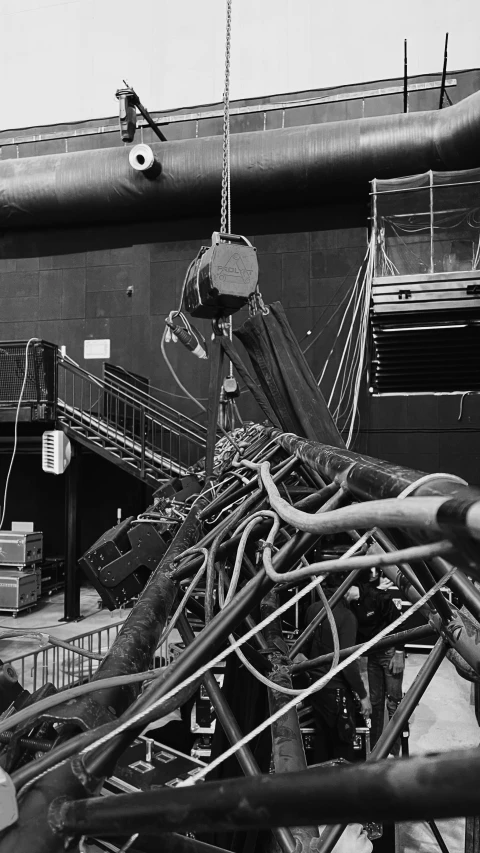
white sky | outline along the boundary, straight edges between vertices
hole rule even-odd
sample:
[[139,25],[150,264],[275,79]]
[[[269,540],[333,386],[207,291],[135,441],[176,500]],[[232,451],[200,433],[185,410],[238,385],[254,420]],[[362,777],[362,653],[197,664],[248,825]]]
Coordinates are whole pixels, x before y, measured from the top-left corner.
[[[115,92],[124,78],[136,89],[145,105],[152,111],[221,101],[223,87],[225,0],[50,0],[0,0],[1,53],[0,73],[4,88],[1,130],[116,115]],[[409,73],[441,72],[445,32],[449,32],[449,71],[480,66],[480,0],[305,0],[233,0],[231,98],[248,97],[403,76],[403,39],[408,38]]]

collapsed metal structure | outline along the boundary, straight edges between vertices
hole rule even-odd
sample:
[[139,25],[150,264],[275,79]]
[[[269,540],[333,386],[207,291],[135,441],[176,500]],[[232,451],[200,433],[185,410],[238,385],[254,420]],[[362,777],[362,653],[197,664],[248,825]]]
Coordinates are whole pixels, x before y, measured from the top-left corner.
[[[383,762],[445,656],[472,682],[480,678],[479,635],[480,595],[473,581],[479,581],[480,495],[457,477],[445,474],[429,475],[347,451],[318,389],[312,398],[311,374],[277,304],[268,313],[250,317],[240,334],[257,369],[257,397],[276,423],[246,426],[217,443],[212,477],[197,468],[197,493],[159,498],[148,511],[166,546],[144,590],[90,682],[65,691],[42,688],[0,722],[0,737],[7,737],[0,758],[16,789],[19,813],[0,837],[0,853],[46,853],[77,848],[85,838],[98,838],[138,853],[155,850],[207,853],[237,848],[233,832],[271,830],[281,851],[331,851],[348,822],[477,815],[477,786],[480,780],[480,757],[476,750]],[[392,644],[408,615],[418,610],[428,626],[402,633],[407,638],[434,629],[439,639],[366,763],[329,769],[307,767],[298,718],[298,705],[369,647]],[[104,797],[99,793],[121,757],[147,725],[186,703],[202,683],[229,745],[178,785]],[[319,661],[292,662],[300,648],[364,568],[380,566],[412,604],[408,611],[369,643],[330,655],[333,668],[321,679],[303,690],[291,686],[294,676]],[[285,632],[293,604],[319,587],[318,573],[348,571],[346,578],[312,624],[292,641]],[[246,668],[270,702],[267,719],[261,716],[249,732],[238,722],[251,698],[238,689],[231,704],[212,672],[224,659],[237,678]],[[156,647],[175,624],[185,648],[165,669],[153,669]],[[251,743],[264,729],[270,732],[267,767],[259,764]],[[233,755],[245,778],[222,779],[225,763]],[[259,833],[255,849],[270,847],[269,837]],[[454,606],[441,590],[452,589],[460,606]],[[174,508],[178,522],[165,524],[168,508]],[[320,839],[317,827],[329,824]]]

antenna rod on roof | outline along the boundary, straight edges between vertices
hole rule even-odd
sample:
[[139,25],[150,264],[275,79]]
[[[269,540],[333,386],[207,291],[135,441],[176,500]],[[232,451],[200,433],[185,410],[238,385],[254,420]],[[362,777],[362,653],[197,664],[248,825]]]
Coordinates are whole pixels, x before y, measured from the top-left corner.
[[403,97],[404,113],[408,113],[408,76],[407,53],[407,38],[404,41],[404,88]]
[[442,109],[443,105],[443,101],[445,96],[446,84],[447,63],[448,55],[448,33],[446,33],[445,42],[444,55],[444,59],[442,77],[441,84],[439,105],[439,109]]

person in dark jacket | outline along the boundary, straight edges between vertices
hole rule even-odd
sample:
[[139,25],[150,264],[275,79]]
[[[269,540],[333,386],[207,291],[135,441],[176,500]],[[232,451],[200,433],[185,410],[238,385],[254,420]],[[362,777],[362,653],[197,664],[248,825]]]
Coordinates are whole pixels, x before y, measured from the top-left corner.
[[[354,760],[353,742],[355,735],[355,695],[358,697],[363,715],[367,718],[371,716],[371,703],[361,676],[358,660],[354,661],[331,679],[327,686],[311,696],[311,701],[315,724],[314,757],[315,764],[335,758],[344,758],[350,761]],[[332,610],[339,637],[340,649],[356,644],[357,620],[345,601],[341,600]],[[332,632],[327,618],[315,629],[308,656],[311,659],[333,652],[333,641]],[[306,619],[308,625],[324,605],[319,601],[312,604],[307,610]],[[328,672],[332,664],[328,663],[310,670],[311,677],[316,680]],[[325,589],[328,599],[334,589]]]
[[[367,654],[369,689],[372,707],[371,733],[370,740],[372,749],[383,732],[386,705],[389,719],[393,716],[402,698],[402,686],[405,663],[404,645],[392,647],[378,651],[372,650]],[[378,577],[370,582],[361,583],[350,590],[350,607],[358,622],[357,643],[363,643],[372,638],[380,631],[399,617],[400,602],[391,591],[378,589]],[[400,740],[397,740],[390,752],[397,757],[400,752]]]

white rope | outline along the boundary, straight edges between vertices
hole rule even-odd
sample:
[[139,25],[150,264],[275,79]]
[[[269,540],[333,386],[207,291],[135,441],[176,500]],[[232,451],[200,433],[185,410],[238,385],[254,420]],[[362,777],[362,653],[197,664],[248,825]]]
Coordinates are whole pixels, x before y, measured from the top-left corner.
[[359,359],[356,379],[354,386],[354,393],[351,420],[346,444],[347,448],[351,446],[354,424],[357,411],[360,392],[361,381],[367,348],[368,326],[373,275],[373,259],[374,255],[372,238],[370,245],[371,249],[365,276],[365,289],[363,313],[361,320],[361,327],[359,337]]
[[394,621],[361,647],[354,652],[323,677],[319,679],[291,700],[227,750],[215,759],[207,766],[178,785],[181,786],[193,785],[205,777],[213,770],[229,758],[291,709],[295,707],[315,692],[322,688],[336,675],[361,656],[380,640],[391,633],[426,603],[453,575],[458,570],[454,568],[438,582],[414,604]]
[[243,644],[291,607],[318,585],[318,577],[311,582],[263,620],[238,639],[229,647],[225,649],[198,670],[153,703],[147,708],[143,709],[120,725],[113,731],[107,734],[85,748],[81,753],[83,755],[87,754],[103,744],[108,742],[122,732],[134,726],[155,710],[160,709],[162,705],[179,692],[211,670]]
[[[323,370],[317,382],[318,386],[322,382],[329,363],[330,358],[332,355],[336,345],[336,342],[340,335],[347,317],[349,307],[355,296],[357,286],[360,278],[361,268],[360,268],[357,275],[353,288],[347,303],[343,317],[338,330],[336,340],[330,351],[325,363]],[[363,260],[362,265],[366,259],[368,254],[368,250]]]
[[187,588],[181,600],[166,629],[158,641],[157,648],[164,644],[175,626],[187,603],[192,593],[198,584],[205,571],[208,558],[208,549],[199,547],[196,550],[204,555],[203,563]]
[[26,384],[29,366],[28,361],[28,353],[30,344],[40,339],[33,337],[27,341],[25,352],[25,363],[23,379],[17,406],[16,411],[14,427],[14,444],[5,483],[3,499],[3,505],[0,509],[1,513],[0,524],[0,530],[2,529],[5,518],[9,483],[12,469],[16,455],[18,439],[18,425],[21,405]]
[[443,473],[431,473],[423,476],[414,482],[408,485],[397,497],[397,499],[402,499],[412,494],[421,486],[439,479],[444,479],[461,485],[468,486],[468,483],[462,478],[455,475]]

